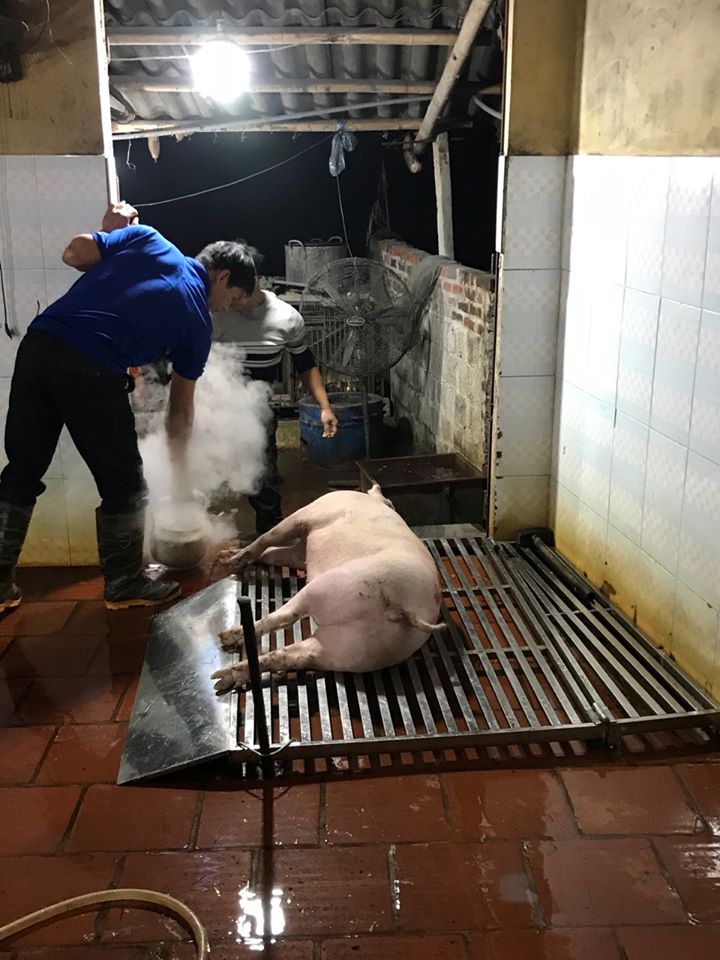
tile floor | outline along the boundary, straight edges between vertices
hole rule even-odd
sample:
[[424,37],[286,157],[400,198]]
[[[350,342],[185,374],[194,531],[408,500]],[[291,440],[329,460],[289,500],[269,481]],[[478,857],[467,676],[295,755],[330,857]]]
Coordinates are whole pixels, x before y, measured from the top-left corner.
[[[709,750],[644,759],[599,753],[538,764],[498,762],[463,771],[444,769],[350,779],[321,777],[264,788],[203,770],[151,787],[117,787],[114,782],[143,653],[149,615],[142,611],[105,612],[97,570],[22,570],[27,603],[0,621],[0,925],[56,900],[110,886],[148,887],[172,893],[196,909],[210,933],[213,960],[263,956],[276,960],[712,960],[720,959],[720,756]],[[192,956],[182,931],[167,919],[133,910],[117,909],[68,919],[0,949],[8,960],[170,960]],[[268,936],[262,940],[262,904],[266,905]],[[201,574],[186,583],[189,591],[203,585]]]

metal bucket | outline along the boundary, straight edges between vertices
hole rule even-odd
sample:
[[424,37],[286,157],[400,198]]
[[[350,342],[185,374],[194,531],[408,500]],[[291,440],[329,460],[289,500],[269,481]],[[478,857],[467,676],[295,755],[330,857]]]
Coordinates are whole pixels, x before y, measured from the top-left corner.
[[348,258],[348,249],[342,238],[335,236],[326,241],[319,239],[313,239],[305,243],[298,240],[290,240],[285,246],[286,280],[293,283],[303,284],[324,266],[333,261]]

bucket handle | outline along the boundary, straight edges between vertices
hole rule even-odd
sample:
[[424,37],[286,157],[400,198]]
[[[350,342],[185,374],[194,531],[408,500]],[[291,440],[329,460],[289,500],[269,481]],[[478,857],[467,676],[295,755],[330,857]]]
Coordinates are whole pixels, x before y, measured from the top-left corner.
[[337,235],[336,235],[329,237],[328,243],[333,243],[342,244],[343,242],[343,238]]
[[297,246],[304,247],[304,243],[300,241],[295,239],[292,239],[287,242],[288,247],[289,246]]

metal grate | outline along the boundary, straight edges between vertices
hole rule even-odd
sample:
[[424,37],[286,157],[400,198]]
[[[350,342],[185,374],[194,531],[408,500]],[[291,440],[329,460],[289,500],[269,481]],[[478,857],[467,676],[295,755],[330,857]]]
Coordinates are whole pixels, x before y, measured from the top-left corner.
[[[283,772],[315,773],[324,769],[373,768],[410,759],[471,757],[473,751],[537,751],[544,745],[555,754],[577,753],[584,741],[628,742],[670,736],[695,738],[720,720],[720,708],[601,596],[543,545],[517,546],[479,538],[472,526],[418,528],[433,556],[441,576],[447,633],[432,638],[413,658],[395,668],[365,675],[307,673],[268,677],[256,696],[263,696],[272,753],[284,761]],[[259,569],[240,582],[226,577],[155,617],[118,777],[120,783],[138,781],[219,758],[255,763],[259,757],[255,692],[216,697],[209,674],[235,657],[221,649],[216,634],[238,620],[237,596],[249,596],[258,619],[285,603],[305,582],[292,571]],[[260,653],[309,637],[314,624],[304,621],[260,639]]]
[[[674,664],[597,594],[583,604],[537,552],[474,537],[426,539],[443,582],[443,616],[449,632],[432,638],[412,659],[397,667],[368,675],[324,674],[272,679],[263,689],[271,743],[285,759],[342,756],[520,743],[596,739],[611,743],[626,734],[716,723],[720,715],[719,707],[681,673]],[[239,590],[253,600],[258,618],[284,604],[304,583],[287,572],[275,578],[260,568]],[[237,760],[253,760],[257,746],[253,692],[239,694]],[[313,624],[306,620],[261,641],[261,653],[311,635]]]

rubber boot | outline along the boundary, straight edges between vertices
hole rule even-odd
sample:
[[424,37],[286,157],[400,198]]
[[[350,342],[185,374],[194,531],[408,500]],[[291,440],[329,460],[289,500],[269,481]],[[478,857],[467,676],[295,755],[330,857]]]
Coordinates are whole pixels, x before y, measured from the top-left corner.
[[122,609],[134,606],[151,606],[167,602],[178,597],[182,590],[177,582],[150,579],[142,570],[145,510],[134,511],[121,514],[106,514],[98,507],[96,515],[98,550],[105,583],[104,597],[106,607],[111,610]]
[[21,592],[14,582],[16,564],[25,540],[34,506],[20,506],[0,501],[0,613],[18,606],[22,600]]

